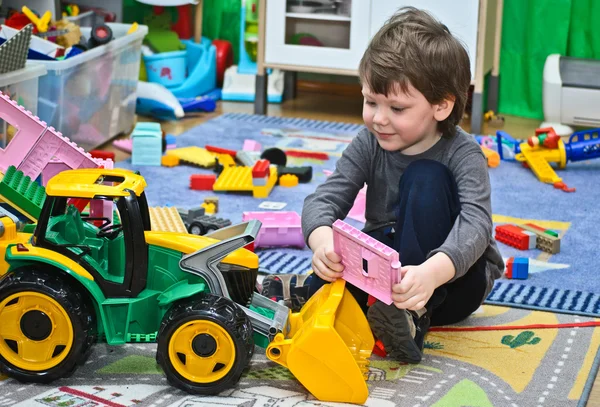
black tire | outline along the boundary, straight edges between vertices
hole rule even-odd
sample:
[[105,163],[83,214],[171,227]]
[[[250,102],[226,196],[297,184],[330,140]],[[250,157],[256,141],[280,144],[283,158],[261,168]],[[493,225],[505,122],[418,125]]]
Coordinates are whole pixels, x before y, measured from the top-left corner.
[[195,222],[191,224],[189,228],[189,233],[195,235],[204,235],[205,233],[203,225],[197,222]]
[[[254,350],[254,345],[252,325],[250,320],[242,309],[230,299],[209,294],[201,294],[176,304],[165,314],[158,335],[157,361],[162,368],[171,384],[189,393],[207,395],[214,395],[232,387],[239,381],[241,375],[251,360]],[[225,338],[216,339],[212,331],[194,336],[187,352],[180,352],[175,349],[178,335],[184,335],[186,327],[192,326],[196,329],[204,325],[223,333],[228,337],[223,342],[216,342]],[[206,360],[208,370],[212,369],[204,382],[190,380],[190,371],[186,371],[188,358],[196,358],[196,362]],[[227,364],[218,362],[220,352],[225,352],[228,347],[235,350]],[[216,379],[210,382],[210,375],[214,375]],[[174,364],[171,355],[170,350],[176,359]],[[196,347],[197,339],[200,344]]]
[[[43,270],[35,267],[23,267],[7,274],[0,281],[0,319],[4,322],[3,326],[14,326],[17,333],[30,340],[18,345],[17,341],[3,337],[0,327],[0,371],[5,374],[22,382],[47,383],[72,375],[77,365],[83,364],[89,355],[96,338],[96,322],[95,313],[88,297],[71,277],[56,269]],[[43,367],[44,361],[27,362],[18,354],[19,346],[30,346],[33,350],[43,342],[42,336],[48,335],[45,339],[53,335],[59,343],[60,329],[66,329],[72,333],[72,337],[55,346],[49,361],[50,367]],[[37,310],[28,311],[21,316],[17,324],[7,324],[8,313],[3,317],[3,313],[8,306],[24,307],[31,298],[39,299],[40,307],[49,307],[56,312],[50,314],[54,319],[53,327],[49,328],[47,322],[51,319],[43,311]],[[58,304],[58,309],[62,312],[56,313],[57,308],[51,308],[53,303]],[[71,325],[71,329],[63,324],[68,320]],[[71,346],[66,355],[61,354]],[[29,365],[33,367],[29,369],[23,365]],[[35,368],[30,363],[37,364]]]

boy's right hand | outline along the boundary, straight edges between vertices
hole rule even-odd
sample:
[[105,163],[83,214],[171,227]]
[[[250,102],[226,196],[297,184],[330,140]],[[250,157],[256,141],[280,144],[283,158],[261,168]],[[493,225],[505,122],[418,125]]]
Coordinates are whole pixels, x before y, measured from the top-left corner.
[[308,240],[309,246],[313,251],[312,264],[313,270],[319,277],[328,282],[332,282],[341,277],[344,267],[341,263],[341,257],[333,250],[333,231],[331,227],[326,226],[322,226],[315,229],[310,235]]
[[333,250],[333,246],[324,245],[317,248],[314,252],[312,259],[312,264],[313,270],[319,277],[328,282],[332,282],[342,277],[342,272],[345,268],[341,263],[341,257]]

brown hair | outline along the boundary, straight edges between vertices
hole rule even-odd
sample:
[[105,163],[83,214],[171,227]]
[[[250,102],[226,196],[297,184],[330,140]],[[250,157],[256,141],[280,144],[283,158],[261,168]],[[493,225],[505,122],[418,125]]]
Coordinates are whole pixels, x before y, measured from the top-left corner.
[[448,118],[438,124],[438,129],[444,135],[454,135],[463,115],[467,99],[471,78],[469,57],[465,48],[458,39],[453,36],[446,26],[424,11],[411,7],[404,7],[388,20],[372,39],[360,62],[359,69],[360,81],[368,86],[372,92],[387,96],[398,84],[403,92],[407,91],[409,83],[423,94],[430,104],[436,104],[448,98],[455,98],[454,108]]

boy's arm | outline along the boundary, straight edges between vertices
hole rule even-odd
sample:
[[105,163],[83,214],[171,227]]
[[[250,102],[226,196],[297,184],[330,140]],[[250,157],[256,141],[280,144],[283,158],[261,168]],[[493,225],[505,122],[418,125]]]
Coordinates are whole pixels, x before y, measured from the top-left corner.
[[[470,152],[456,158],[455,168],[451,168],[456,180],[457,184],[461,210],[445,242],[437,249],[430,252],[425,263],[438,270],[437,277],[443,283],[453,281],[465,275],[469,268],[483,255],[491,240],[493,228],[491,206],[491,188],[486,159],[480,150],[470,150]],[[455,272],[452,272],[444,255],[451,261]],[[448,275],[452,275],[449,279],[444,281]]]
[[338,219],[344,219],[352,207],[358,193],[368,179],[373,152],[369,133],[367,129],[362,129],[344,151],[337,163],[335,171],[327,179],[324,183],[318,186],[314,193],[307,196],[304,202],[301,219],[304,237],[311,248],[309,237],[314,230],[322,226],[330,227]]

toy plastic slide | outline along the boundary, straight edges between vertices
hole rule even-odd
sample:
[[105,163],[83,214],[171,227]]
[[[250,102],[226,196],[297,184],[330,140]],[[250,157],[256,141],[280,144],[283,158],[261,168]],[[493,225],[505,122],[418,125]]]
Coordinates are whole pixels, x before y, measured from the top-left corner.
[[137,96],[136,113],[140,115],[155,117],[159,119],[168,120],[174,120],[184,117],[184,109],[172,93],[165,87],[157,83],[138,81]]
[[322,401],[341,402],[362,404],[368,399],[368,388],[365,381],[370,357],[374,344],[374,339],[367,320],[355,299],[345,288],[345,280],[339,279],[332,283],[324,285],[318,292],[309,299],[300,312],[290,314],[288,332],[277,334],[272,342],[268,345],[266,354],[269,359],[288,368],[295,377],[317,398]]

